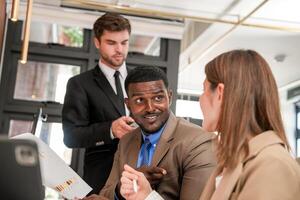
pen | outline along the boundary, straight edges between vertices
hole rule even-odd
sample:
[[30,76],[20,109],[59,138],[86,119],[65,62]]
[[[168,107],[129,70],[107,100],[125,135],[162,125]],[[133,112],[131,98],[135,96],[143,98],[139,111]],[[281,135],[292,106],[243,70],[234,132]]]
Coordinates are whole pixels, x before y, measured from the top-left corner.
[[134,179],[133,182],[133,190],[136,194],[138,190],[137,185],[137,180]]

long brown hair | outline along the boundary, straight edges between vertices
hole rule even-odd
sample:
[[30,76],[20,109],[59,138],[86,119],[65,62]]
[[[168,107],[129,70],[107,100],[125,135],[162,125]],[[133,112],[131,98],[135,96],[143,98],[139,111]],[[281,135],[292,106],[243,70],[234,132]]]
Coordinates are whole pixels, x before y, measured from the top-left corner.
[[235,50],[221,54],[207,64],[205,68],[207,79],[211,84],[211,90],[215,89],[219,83],[223,83],[224,87],[223,102],[222,100],[221,110],[217,127],[218,137],[217,156],[220,169],[224,167],[230,168],[235,167],[241,155],[248,155],[249,151],[248,140],[248,135],[256,136],[267,130],[273,130],[289,148],[282,121],[280,110],[278,90],[274,77],[268,64],[263,57],[256,52],[251,50]]

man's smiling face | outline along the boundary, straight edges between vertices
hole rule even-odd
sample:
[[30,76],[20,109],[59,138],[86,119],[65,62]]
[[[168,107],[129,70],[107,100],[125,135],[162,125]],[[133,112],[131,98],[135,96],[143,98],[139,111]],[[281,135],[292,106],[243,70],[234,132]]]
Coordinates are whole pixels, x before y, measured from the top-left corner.
[[143,82],[134,83],[130,83],[128,87],[128,99],[125,100],[127,106],[131,113],[131,115],[135,121],[141,128],[146,134],[151,134],[159,130],[165,123],[168,120],[170,112],[170,105],[172,94],[165,86],[163,80],[159,80],[155,81]]

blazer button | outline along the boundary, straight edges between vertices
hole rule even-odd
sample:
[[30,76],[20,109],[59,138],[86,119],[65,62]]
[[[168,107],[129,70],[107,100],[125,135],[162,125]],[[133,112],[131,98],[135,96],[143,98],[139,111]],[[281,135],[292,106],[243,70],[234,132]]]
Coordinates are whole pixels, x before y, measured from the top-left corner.
[[97,143],[96,141],[96,146],[99,146],[104,145],[104,141],[98,141]]

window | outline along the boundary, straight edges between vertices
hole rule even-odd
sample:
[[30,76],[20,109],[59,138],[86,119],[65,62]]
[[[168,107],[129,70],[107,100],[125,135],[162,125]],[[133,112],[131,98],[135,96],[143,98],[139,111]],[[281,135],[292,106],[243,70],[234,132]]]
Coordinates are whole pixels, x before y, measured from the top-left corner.
[[155,56],[160,56],[160,45],[161,38],[157,37],[148,36],[138,35],[131,35],[129,43],[129,52],[131,52],[131,54],[137,54]]
[[202,125],[203,114],[202,113],[198,99],[198,96],[194,95],[180,94],[178,94],[178,98],[176,101],[176,116],[182,117],[193,123],[197,124],[198,125]]
[[296,142],[297,142],[297,149],[296,156],[299,157],[300,155],[300,139],[298,138]]
[[184,100],[179,99],[176,103],[176,116],[183,117],[190,117],[196,119],[203,119],[202,110],[201,112],[200,106],[198,101]]
[[66,147],[63,142],[63,134],[62,125],[61,123],[57,123],[41,122],[41,127],[37,128],[38,132],[36,132],[36,136],[38,137],[44,142],[49,145],[50,148],[61,158],[68,164],[70,165],[71,163],[72,150],[71,149]]
[[15,136],[21,133],[27,133],[32,131],[32,129],[33,121],[25,120],[19,120],[14,119],[10,120],[8,136],[11,137]]
[[299,157],[300,155],[300,105],[297,105],[300,103],[296,104],[296,156]]
[[65,92],[67,82],[69,78],[75,75],[80,73],[80,66],[76,66],[61,64],[50,63],[42,62],[29,61],[25,64],[18,63],[17,70],[17,74],[15,87],[14,92],[14,99],[20,99],[34,101],[53,101],[63,103]]
[[73,27],[65,26],[58,24],[53,24],[42,22],[33,21],[31,24],[30,33],[30,41],[39,43],[50,44],[61,45],[71,47],[79,47],[79,48],[83,46],[83,29],[78,27]]
[[[43,123],[38,123],[42,126],[41,127],[37,127],[35,135],[41,139],[44,143],[48,144],[51,149],[61,158],[68,164],[71,165],[72,150],[66,147],[63,142],[63,134],[62,125],[61,123],[41,122]],[[12,119],[10,120],[9,133],[9,137],[11,137],[24,133],[32,132],[33,121],[25,120]]]

